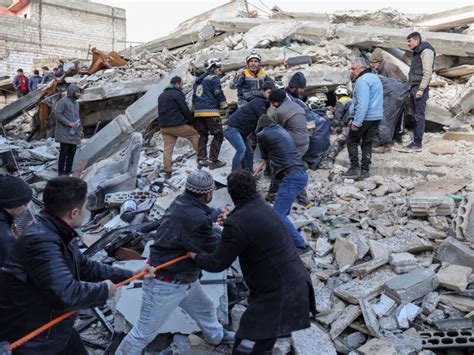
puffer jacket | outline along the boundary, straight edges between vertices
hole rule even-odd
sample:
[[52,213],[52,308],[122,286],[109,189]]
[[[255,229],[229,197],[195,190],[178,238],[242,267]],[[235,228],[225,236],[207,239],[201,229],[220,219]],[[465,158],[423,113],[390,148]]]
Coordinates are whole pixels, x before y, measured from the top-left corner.
[[54,111],[54,115],[56,120],[55,135],[56,142],[79,145],[81,141],[82,125],[81,125],[72,132],[70,131],[72,122],[73,123],[80,119],[79,112],[79,104],[74,96],[75,93],[80,90],[79,86],[72,84],[67,88],[67,96],[60,99],[57,103]]
[[158,123],[159,127],[174,127],[184,125],[189,125],[193,123],[193,117],[186,103],[186,99],[182,91],[174,86],[170,85],[164,89],[163,93],[158,97]]
[[304,110],[298,103],[294,102],[289,98],[287,97],[280,106],[276,108],[275,115],[275,121],[288,131],[294,142],[297,147],[304,146],[309,144],[309,134],[308,132],[306,115]]
[[261,92],[258,92],[256,95],[249,99],[250,101],[245,105],[241,107],[230,116],[227,122],[228,126],[236,128],[244,138],[250,134],[255,131],[259,117],[265,113],[270,105],[269,101],[265,98]]
[[195,82],[193,88],[194,117],[220,117],[220,110],[225,109],[228,107],[226,99],[222,90],[220,78],[211,71],[208,71],[201,75]]
[[[153,235],[154,242],[150,250],[149,264],[155,266],[169,261],[180,256],[185,255],[187,251],[200,252],[213,252],[220,240],[221,234],[219,229],[212,225],[216,221],[219,211],[211,208],[199,201],[200,200],[186,191],[174,200],[163,216],[161,224]],[[199,278],[201,271],[192,260],[185,260],[159,271],[160,274],[178,280],[185,282],[193,282]]]
[[231,84],[231,89],[237,89],[237,94],[239,101],[248,101],[254,96],[258,94],[261,90],[265,82],[269,82],[273,83],[273,81],[267,74],[264,68],[260,68],[256,73],[253,73],[247,66],[243,71],[237,78],[236,82]]
[[11,228],[12,228],[14,221],[13,217],[6,211],[0,207],[0,269],[3,265],[10,254],[16,239]]
[[[102,305],[108,299],[108,285],[103,281],[109,279],[116,284],[132,276],[132,272],[122,269],[114,268],[98,262],[91,261],[81,253],[77,243],[78,237],[77,233],[61,220],[43,210],[36,218],[36,222],[29,226],[15,244],[8,260],[0,272],[0,333],[0,341],[12,342],[53,319],[69,311]],[[72,331],[75,317],[70,317],[22,345],[22,351],[37,354],[48,354],[59,353],[64,349]]]
[[351,106],[351,114],[354,118],[352,124],[358,127],[362,126],[364,121],[375,121],[383,119],[383,87],[381,82],[377,75],[372,73],[369,68],[360,74],[356,79],[353,94],[353,98]]
[[261,130],[257,135],[257,139],[261,154],[262,159],[269,161],[272,172],[272,179],[277,180],[282,179],[285,174],[290,170],[304,170],[304,165],[296,149],[296,147],[290,134],[282,127],[276,123],[272,123]]

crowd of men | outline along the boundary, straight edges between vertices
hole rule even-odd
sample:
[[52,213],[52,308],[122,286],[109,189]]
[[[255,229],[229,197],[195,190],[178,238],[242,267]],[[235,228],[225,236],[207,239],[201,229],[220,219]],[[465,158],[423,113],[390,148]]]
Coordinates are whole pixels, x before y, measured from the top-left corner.
[[14,78],[12,82],[13,87],[18,98],[20,98],[26,95],[30,92],[35,91],[40,85],[47,84],[56,78],[61,77],[64,73],[64,61],[60,60],[59,61],[58,67],[53,68],[53,72],[49,70],[48,66],[42,66],[42,76],[37,68],[33,70],[33,75],[28,78],[24,73],[23,69],[19,68],[17,71],[17,75]]
[[[188,139],[196,152],[198,169],[188,176],[184,192],[172,202],[152,235],[154,240],[145,269],[147,275],[143,283],[143,298],[139,319],[117,349],[117,354],[139,354],[156,336],[174,309],[179,306],[199,325],[206,341],[212,344],[233,343],[233,354],[271,354],[277,338],[310,326],[310,314],[315,314],[315,297],[310,277],[299,256],[311,249],[287,216],[295,200],[304,205],[309,202],[305,191],[308,180],[307,168],[331,167],[338,152],[347,144],[351,167],[342,175],[356,179],[369,177],[373,143],[386,114],[385,80],[373,72],[362,58],[353,60],[350,68],[354,84],[352,96],[346,85],[336,88],[335,118],[331,121],[326,117],[323,103],[317,97],[304,98],[306,80],[301,71],[293,74],[286,88],[279,88],[261,66],[261,58],[253,51],[247,58],[246,69],[234,80],[233,87],[238,90],[239,106],[228,118],[227,127],[223,129],[221,115],[228,105],[221,86],[222,64],[217,58],[206,61],[206,72],[197,78],[193,88],[193,110],[186,104],[182,79],[175,76],[158,99],[159,114],[158,121],[164,141],[165,180],[172,176],[172,152],[178,136]],[[56,139],[62,144],[58,168],[59,176],[47,182],[43,195],[44,208],[22,235],[18,234],[13,220],[22,214],[32,197],[32,190],[21,178],[8,175],[0,176],[0,341],[12,342],[67,311],[98,306],[115,295],[118,283],[132,276],[131,271],[111,267],[90,260],[79,251],[77,230],[86,217],[87,183],[70,175],[74,151],[82,136],[77,101],[81,90],[70,84],[67,94],[56,106]],[[414,140],[406,149],[417,150],[423,145],[424,113],[434,58],[434,49],[415,32],[407,37],[412,53],[412,62],[408,80],[376,51],[370,58],[370,66],[381,75],[386,75],[408,87],[415,124]],[[247,309],[243,315],[237,333],[225,330],[218,320],[215,308],[199,282],[202,270],[218,272],[228,269],[237,258],[250,293]],[[15,350],[16,354],[40,353],[87,354],[78,332],[73,330],[73,317],[43,332]],[[233,210],[209,208],[216,185],[212,176],[204,167],[215,169],[226,165],[218,158],[224,137],[235,149],[231,173],[227,178],[227,189],[235,206]],[[271,180],[267,202],[258,194],[254,168],[254,152],[256,145],[267,164]],[[156,272],[155,267],[186,254],[189,258]],[[331,146],[329,138],[331,128],[340,134]],[[208,155],[207,146],[209,135],[213,136]],[[359,161],[358,145],[363,153]]]

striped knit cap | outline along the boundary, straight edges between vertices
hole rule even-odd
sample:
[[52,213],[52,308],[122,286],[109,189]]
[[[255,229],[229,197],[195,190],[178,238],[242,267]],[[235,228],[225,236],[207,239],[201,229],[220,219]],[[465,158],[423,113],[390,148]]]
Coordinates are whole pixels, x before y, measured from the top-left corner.
[[193,172],[188,176],[186,184],[186,190],[199,194],[205,194],[210,192],[215,189],[215,185],[213,177],[210,173],[203,170],[198,170]]

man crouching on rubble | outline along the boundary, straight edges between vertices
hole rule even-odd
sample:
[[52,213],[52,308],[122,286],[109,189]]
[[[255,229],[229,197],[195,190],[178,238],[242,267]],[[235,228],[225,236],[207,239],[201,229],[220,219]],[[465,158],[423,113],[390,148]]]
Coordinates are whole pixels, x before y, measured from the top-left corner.
[[[117,292],[115,284],[132,276],[132,272],[88,260],[80,251],[77,243],[78,235],[74,229],[82,225],[86,212],[86,204],[87,184],[80,179],[71,177],[58,177],[47,182],[43,196],[45,208],[40,214],[36,216],[36,220],[16,242],[10,255],[0,273],[0,341],[13,342],[68,311],[98,306],[103,304]],[[88,354],[79,335],[73,328],[75,317],[70,317],[32,339],[14,351],[14,354]],[[155,271],[150,266],[149,271]]]
[[225,221],[222,239],[215,253],[188,253],[199,267],[212,272],[219,272],[227,269],[239,256],[244,278],[250,290],[249,305],[241,319],[232,354],[270,354],[278,337],[310,326],[310,312],[315,313],[315,298],[310,276],[299,257],[288,231],[275,210],[261,198],[256,189],[256,181],[249,171],[237,170],[228,175],[228,191],[236,207]]
[[[207,341],[212,344],[227,343],[234,341],[234,333],[225,331],[218,321],[216,310],[211,300],[204,291],[199,281],[201,270],[192,260],[185,260],[159,271],[154,279],[145,280],[143,284],[143,295],[141,311],[137,323],[124,339],[116,351],[116,355],[126,355],[141,354],[142,350],[158,335],[161,326],[178,306],[187,312],[196,322],[202,330]],[[180,256],[185,255],[187,251],[200,252],[213,252],[219,243],[221,236],[220,229],[213,226],[213,221],[225,218],[225,214],[219,216],[219,212],[206,205],[211,202],[215,186],[213,178],[207,171],[197,171],[190,174],[187,179],[185,192],[176,198],[167,210],[154,236],[155,241],[151,248],[151,253],[148,263],[155,266],[169,261]]]

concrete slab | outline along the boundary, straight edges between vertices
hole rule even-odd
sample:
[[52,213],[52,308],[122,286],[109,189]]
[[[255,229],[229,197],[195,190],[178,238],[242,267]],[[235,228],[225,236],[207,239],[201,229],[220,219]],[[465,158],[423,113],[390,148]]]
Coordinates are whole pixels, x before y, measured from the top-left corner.
[[337,320],[331,324],[330,336],[333,340],[337,338],[351,323],[361,315],[361,310],[359,306],[353,305],[348,305],[344,310]]
[[408,273],[400,275],[387,281],[384,286],[384,289],[387,295],[402,303],[407,303],[424,296],[428,293],[433,291],[438,287],[439,283],[435,273],[430,269],[416,268],[418,269],[413,270]]
[[449,236],[439,247],[437,251],[436,258],[441,261],[446,262],[453,264],[474,268],[474,251],[459,241]]
[[298,331],[292,333],[291,337],[292,339],[292,343],[295,355],[319,354],[332,355],[336,355],[336,350],[327,332],[325,331],[318,325],[313,323],[310,328]]

